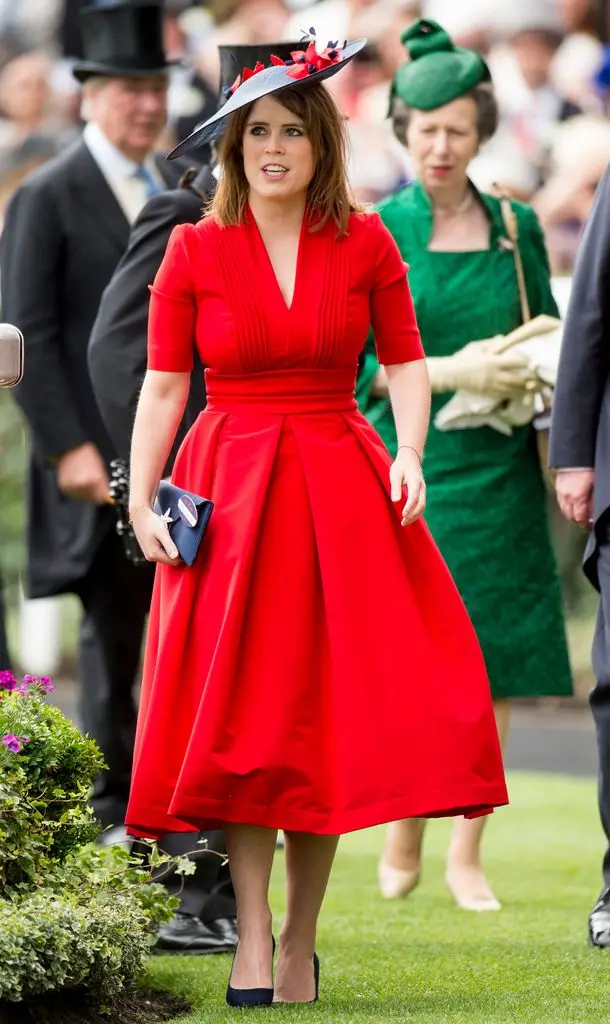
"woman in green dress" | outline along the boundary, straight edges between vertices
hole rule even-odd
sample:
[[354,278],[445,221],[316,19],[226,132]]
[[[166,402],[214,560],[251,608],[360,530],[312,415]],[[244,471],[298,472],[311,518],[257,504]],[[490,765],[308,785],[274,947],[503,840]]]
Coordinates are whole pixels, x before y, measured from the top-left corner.
[[[457,48],[438,24],[420,19],[401,36],[410,60],[398,70],[392,87],[391,108],[395,133],[409,149],[418,180],[377,207],[397,242],[406,264],[429,368],[433,394],[432,420],[456,389],[508,398],[521,396],[535,384],[526,362],[515,353],[497,354],[485,339],[508,333],[521,324],[521,308],[513,253],[507,241],[499,198],[477,192],[467,176],[468,164],[495,129],[498,117],[488,69],[480,54]],[[571,677],[564,627],[561,591],[547,523],[544,485],[532,426],[518,427],[508,437],[488,427],[443,432],[431,426],[426,448],[427,522],[446,560],[471,616],[487,663],[501,742],[506,738],[510,698],[571,694]],[[484,875],[479,854],[485,818],[456,820],[447,856],[446,882],[459,907],[472,910],[496,910],[500,907]],[[380,890],[388,898],[407,895],[419,880],[424,821],[413,819],[391,824],[379,869]],[[513,201],[531,314],[559,315],[551,291],[547,254],[537,218],[530,207]],[[385,379],[370,345],[357,391],[361,407],[394,453],[396,442]]]

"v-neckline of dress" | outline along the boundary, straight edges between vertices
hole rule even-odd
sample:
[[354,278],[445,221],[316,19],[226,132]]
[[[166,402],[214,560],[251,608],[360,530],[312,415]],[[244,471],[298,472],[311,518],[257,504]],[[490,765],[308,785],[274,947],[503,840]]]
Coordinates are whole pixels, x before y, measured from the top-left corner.
[[280,286],[273,264],[257,222],[250,207],[248,207],[248,215],[253,227],[254,232],[259,247],[262,251],[265,263],[277,297],[287,315],[294,311],[299,295],[299,287],[301,275],[304,240],[309,224],[308,213],[305,209],[302,220],[299,235],[293,292],[290,304],[288,304]]

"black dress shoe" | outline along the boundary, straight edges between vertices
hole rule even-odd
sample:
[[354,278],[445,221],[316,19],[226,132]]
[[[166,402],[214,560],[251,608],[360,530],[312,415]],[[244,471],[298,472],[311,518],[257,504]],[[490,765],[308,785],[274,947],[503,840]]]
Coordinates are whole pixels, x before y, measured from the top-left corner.
[[191,915],[178,913],[172,920],[160,926],[157,941],[152,951],[158,955],[201,955],[234,952],[237,942],[235,925],[231,928],[232,919],[222,919],[204,924],[200,919]]
[[601,948],[610,947],[610,888],[606,888],[600,895],[589,917],[589,941],[591,945]]
[[237,922],[236,918],[232,917],[226,917],[222,918],[218,918],[210,922],[206,922],[206,926],[215,931],[224,942],[228,949],[234,952],[236,950],[238,941]]

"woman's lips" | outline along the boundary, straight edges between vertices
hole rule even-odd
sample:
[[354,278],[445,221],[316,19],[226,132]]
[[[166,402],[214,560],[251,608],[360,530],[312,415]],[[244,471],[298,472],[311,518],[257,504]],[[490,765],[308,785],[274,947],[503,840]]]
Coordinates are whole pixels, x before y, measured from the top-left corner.
[[262,172],[269,180],[281,180],[288,172],[288,168],[282,165],[276,164],[269,164],[262,167]]

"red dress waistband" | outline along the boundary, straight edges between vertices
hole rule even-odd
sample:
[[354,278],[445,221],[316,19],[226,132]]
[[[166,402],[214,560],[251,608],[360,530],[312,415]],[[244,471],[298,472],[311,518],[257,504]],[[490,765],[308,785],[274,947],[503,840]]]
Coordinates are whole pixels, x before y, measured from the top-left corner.
[[243,374],[226,374],[210,369],[205,370],[207,405],[209,411],[229,411],[246,408],[250,411],[261,411],[280,415],[327,412],[352,411],[358,409],[354,393],[355,381],[355,367],[342,367],[331,369],[298,369],[280,370]]

